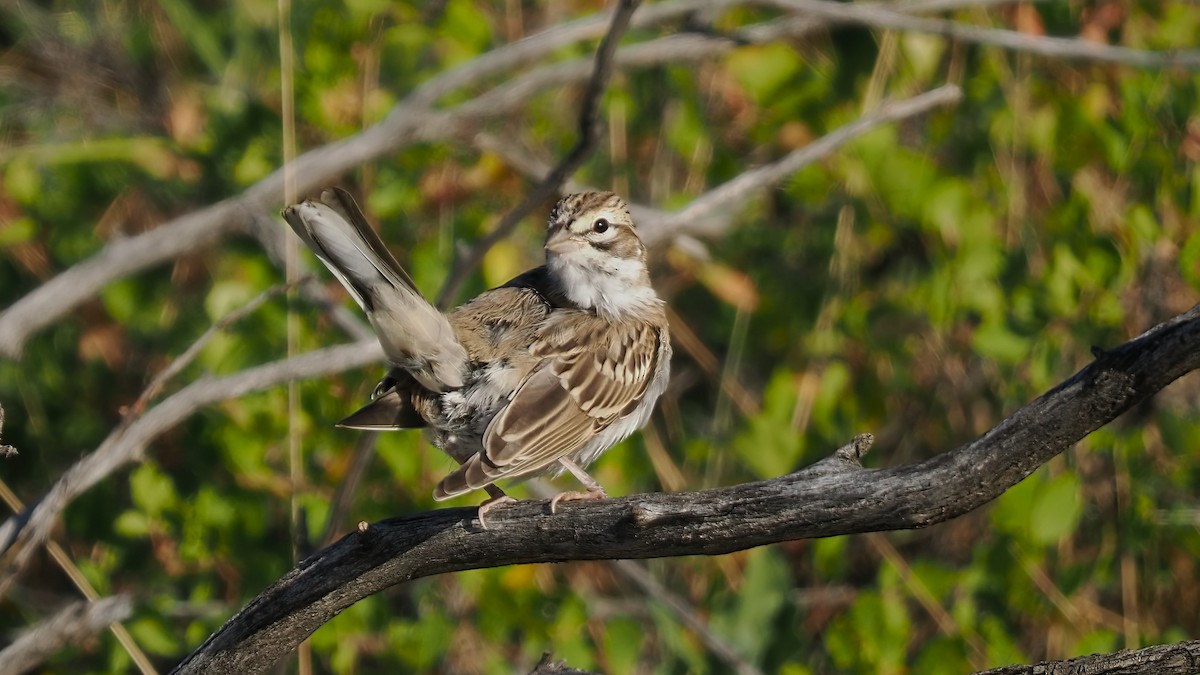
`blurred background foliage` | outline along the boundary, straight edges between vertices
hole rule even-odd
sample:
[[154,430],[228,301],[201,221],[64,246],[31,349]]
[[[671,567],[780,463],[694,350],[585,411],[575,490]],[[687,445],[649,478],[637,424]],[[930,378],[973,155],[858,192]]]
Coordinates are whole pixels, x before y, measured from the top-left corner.
[[[755,199],[722,236],[704,239],[708,256],[674,246],[655,251],[656,283],[675,312],[675,379],[649,431],[612,450],[594,469],[611,494],[699,488],[775,476],[819,459],[861,431],[878,437],[867,463],[892,466],[917,461],[971,440],[1090,361],[1090,347],[1115,345],[1200,301],[1200,79],[1193,73],[1051,59],[919,34],[839,27],[799,40],[747,46],[698,65],[672,65],[619,72],[605,98],[603,147],[575,178],[666,209],[857,118],[883,101],[955,81],[966,93],[961,105],[875,131]],[[1200,634],[1199,382],[1192,375],[1056,459],[984,509],[928,530],[802,541],[719,557],[649,561],[648,569],[755,668],[776,673],[948,673],[1173,641]],[[116,240],[243,191],[284,161],[277,2],[2,2],[0,10],[0,308]],[[347,476],[358,434],[331,425],[367,398],[382,367],[300,383],[301,410],[289,420],[285,388],[228,401],[196,415],[152,444],[143,463],[105,480],[71,505],[54,535],[102,595],[128,591],[137,599],[128,630],[160,668],[167,669],[294,563],[290,498],[302,505],[302,538],[319,547],[333,496]],[[311,637],[316,672],[516,673],[549,650],[575,667],[618,673],[728,672],[698,634],[605,563],[578,563],[484,570],[421,580],[358,602]],[[1,478],[26,503],[38,499],[62,472],[101,441],[150,380],[212,324],[284,277],[254,238],[234,237],[98,290],[97,298],[35,337],[19,361],[0,361],[0,400],[9,412],[4,438],[22,453],[0,464]],[[429,4],[355,0],[344,3],[297,3],[294,9],[296,138],[301,151],[344,138],[377,121],[418,84],[499,45],[603,8],[600,3],[446,0]],[[462,141],[418,144],[343,178],[428,295],[440,288],[458,245],[482,237],[531,184],[505,158]],[[956,9],[943,15],[966,23],[1145,49],[1184,49],[1200,45],[1200,7],[1188,1],[1071,1]],[[335,535],[363,521],[434,508],[430,489],[451,464],[414,432],[383,435]],[[175,384],[284,357],[289,305],[277,298],[213,341]],[[524,110],[484,127],[551,162],[575,141],[578,86],[532,96]],[[0,604],[0,630],[7,639],[78,595],[49,559],[41,556]],[[489,254],[465,288],[464,298],[539,262],[541,211]],[[130,672],[129,655],[106,633],[56,655],[43,672]],[[348,340],[316,307],[295,304],[301,350]],[[733,8],[711,13],[712,30],[728,31],[778,15],[769,9]],[[292,424],[303,434],[302,483],[291,481],[286,440]],[[559,50],[557,60],[589,55],[594,41]],[[443,105],[475,96],[472,88],[449,95]]]

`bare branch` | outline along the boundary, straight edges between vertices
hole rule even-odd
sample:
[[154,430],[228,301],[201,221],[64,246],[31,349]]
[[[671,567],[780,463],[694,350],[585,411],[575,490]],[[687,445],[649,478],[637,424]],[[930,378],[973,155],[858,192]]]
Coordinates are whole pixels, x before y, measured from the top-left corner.
[[825,0],[768,0],[763,4],[769,4],[781,9],[808,14],[831,23],[847,23],[887,29],[934,34],[962,41],[1005,48],[1048,57],[1109,63],[1152,69],[1177,67],[1192,70],[1200,69],[1200,50],[1150,51],[1113,46],[1077,39],[1030,35],[1013,31],[976,27],[949,20],[916,17],[887,7],[862,3],[842,3]]
[[1171,644],[1159,645],[1133,650],[1124,650],[1110,654],[1099,654],[1059,661],[1045,662],[1029,665],[1013,665],[980,672],[975,675],[1193,675],[1200,671],[1200,639]]
[[22,634],[0,652],[0,672],[16,675],[35,669],[52,655],[68,645],[86,640],[103,631],[110,625],[128,618],[132,611],[131,600],[126,596],[115,596],[91,602],[83,601],[74,603],[61,610],[52,617]]
[[141,416],[117,428],[98,447],[67,470],[42,499],[6,521],[0,529],[0,596],[10,586],[18,572],[25,567],[37,545],[44,541],[55,521],[67,505],[77,496],[125,465],[139,460],[146,445],[199,409],[217,402],[280,385],[291,380],[318,376],[383,361],[383,353],[377,341],[373,339],[310,352],[296,357],[259,366],[225,377],[199,379],[168,397]]
[[294,287],[306,283],[312,277],[303,277],[292,283],[276,285],[260,293],[245,304],[229,313],[210,327],[181,354],[156,375],[135,402],[129,408],[129,415],[140,415],[148,403],[159,395],[170,379],[187,367],[216,336],[244,317],[254,312],[259,307],[272,298],[287,292]]
[[374,454],[378,432],[362,432],[357,441],[347,469],[334,494],[329,503],[329,508],[325,526],[320,536],[316,541],[318,546],[327,546],[338,532],[338,528],[351,506],[353,497],[360,482],[366,474],[366,470]]
[[952,519],[991,501],[1051,458],[1200,365],[1200,309],[1200,304],[1117,348],[1099,353],[1095,361],[1055,388],[1021,408],[976,441],[921,462],[887,469],[861,469],[858,461],[871,439],[861,436],[835,454],[806,469],[775,479],[695,492],[646,494],[592,502],[564,504],[552,515],[545,500],[529,500],[493,511],[487,531],[475,526],[474,508],[451,508],[390,519],[365,527],[310,557],[250,603],[178,666],[176,673],[262,672],[333,616],[360,599],[388,587],[432,574],[525,563],[721,554],[782,541],[877,531],[919,528]]
[[717,235],[729,226],[732,214],[762,188],[774,186],[791,174],[829,155],[850,141],[884,124],[919,115],[939,106],[957,103],[962,97],[961,89],[954,85],[946,85],[911,98],[884,104],[878,110],[836,130],[772,163],[748,171],[698,197],[681,210],[662,218],[651,217],[639,224],[639,230],[646,243],[651,244],[679,233]]
[[[640,204],[630,204],[641,237],[647,244],[654,245],[683,234],[715,236],[722,234],[729,228],[737,211],[762,190],[776,185],[790,175],[828,156],[849,142],[883,125],[923,114],[937,107],[957,103],[962,97],[961,89],[954,85],[946,85],[907,99],[885,103],[878,109],[773,162],[747,171],[697,197],[681,210],[673,213]],[[476,141],[482,147],[501,154],[522,172],[541,175],[546,169],[537,159],[502,139],[482,134]],[[586,189],[573,183],[570,189]]]

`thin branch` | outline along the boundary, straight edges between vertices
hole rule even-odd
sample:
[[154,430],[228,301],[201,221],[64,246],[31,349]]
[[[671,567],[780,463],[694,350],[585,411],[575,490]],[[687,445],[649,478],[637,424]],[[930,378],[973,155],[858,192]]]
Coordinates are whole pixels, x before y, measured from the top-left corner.
[[353,497],[374,455],[378,432],[363,432],[358,439],[347,470],[331,500],[324,530],[316,541],[318,546],[327,546],[332,541],[351,506]]
[[0,652],[0,672],[12,675],[28,672],[38,667],[48,658],[69,644],[78,643],[96,636],[110,625],[128,618],[133,610],[128,596],[115,596],[91,602],[82,601],[71,604],[40,624],[24,632]]
[[946,85],[905,100],[886,103],[876,111],[838,129],[772,163],[743,173],[731,180],[707,192],[664,220],[650,223],[648,227],[642,229],[643,238],[652,243],[658,237],[683,227],[690,233],[714,235],[722,231],[729,220],[727,213],[742,204],[763,187],[776,184],[789,175],[827,156],[848,142],[884,124],[921,114],[935,107],[956,103],[962,98],[961,89],[955,85]]
[[189,365],[218,334],[224,332],[233,324],[257,310],[260,306],[272,298],[287,292],[293,288],[309,281],[312,277],[301,277],[293,282],[274,286],[260,293],[240,307],[227,314],[211,326],[182,353],[157,374],[134,403],[129,406],[127,415],[137,416],[141,414],[149,402],[159,395],[171,379]]
[[980,672],[974,675],[1194,675],[1200,671],[1200,639],[1171,644],[1159,645],[1133,650],[1124,650],[1109,654],[1097,654],[1065,660],[1026,665],[1013,665]]
[[761,675],[762,671],[748,661],[730,644],[723,638],[716,634],[693,605],[661,584],[646,568],[644,564],[634,560],[616,560],[611,563],[617,571],[635,584],[645,593],[661,604],[678,620],[694,632],[709,651],[728,666],[730,672],[740,675]]
[[72,500],[118,469],[139,460],[145,447],[159,436],[201,408],[222,401],[283,384],[291,380],[314,377],[381,362],[384,357],[376,339],[311,352],[292,358],[259,366],[225,377],[199,379],[163,400],[140,417],[114,430],[98,447],[67,470],[42,499],[6,521],[0,529],[0,596],[11,585],[17,573],[25,567],[37,545],[44,541],[57,518]]
[[552,515],[547,500],[528,500],[493,510],[486,531],[476,526],[475,508],[450,508],[389,519],[361,529],[305,560],[250,603],[176,667],[175,673],[260,673],[332,617],[360,599],[394,585],[433,574],[525,563],[721,554],[782,541],[878,531],[920,528],[947,521],[988,503],[1056,455],[1200,365],[1200,309],[1200,305],[1111,350],[1097,353],[1097,359],[1054,389],[1022,407],[974,442],[918,463],[883,469],[863,469],[858,461],[871,443],[865,434],[809,468],[775,479],[695,492],[645,494],[599,501],[565,503]]
[[[937,107],[954,104],[961,100],[962,90],[955,85],[946,85],[910,98],[886,103],[873,112],[835,130],[774,162],[747,171],[697,197],[682,209],[673,213],[637,204],[630,205],[638,225],[639,234],[648,245],[654,245],[682,234],[721,235],[729,228],[736,212],[763,189],[773,187],[795,172],[827,157],[847,143],[883,125],[923,114]],[[501,139],[483,135],[478,141],[481,146],[501,153],[521,171],[541,174],[542,167],[535,158]]]
[[[71,557],[57,541],[50,540],[45,543],[46,552],[88,602],[96,602],[100,600],[100,594],[75,563]],[[157,671],[150,660],[118,618],[111,624],[110,629],[119,643],[143,675],[156,675]],[[21,513],[25,508],[23,503],[4,481],[0,479],[0,497],[14,513]]]
[[[409,99],[410,104],[431,106],[445,95],[543,58],[555,51],[579,42],[602,37],[612,31],[613,21],[603,12],[554,26],[543,31],[491,51],[484,57],[477,58],[445,72],[418,87]],[[652,4],[636,14],[628,25],[637,28],[645,28],[657,25],[701,11],[739,5],[745,2],[727,0],[676,0]]]
[[763,2],[784,10],[804,13],[829,22],[856,24],[877,28],[934,34],[961,41],[998,47],[1055,58],[1117,64],[1149,69],[1168,68],[1200,69],[1200,50],[1149,51],[1108,45],[1077,39],[1030,35],[1013,31],[970,26],[951,20],[918,17],[883,6],[860,3],[842,3],[825,0],[767,0]]
[[510,235],[520,221],[551,196],[556,194],[562,185],[594,151],[601,135],[600,102],[610,80],[613,68],[613,58],[619,42],[629,25],[631,16],[640,4],[640,0],[621,0],[614,12],[609,29],[596,51],[593,68],[581,101],[578,122],[578,139],[575,145],[548,175],[527,194],[517,207],[506,213],[494,230],[468,250],[454,265],[435,303],[438,307],[445,307],[457,294],[470,271],[475,269],[489,250],[497,243]]

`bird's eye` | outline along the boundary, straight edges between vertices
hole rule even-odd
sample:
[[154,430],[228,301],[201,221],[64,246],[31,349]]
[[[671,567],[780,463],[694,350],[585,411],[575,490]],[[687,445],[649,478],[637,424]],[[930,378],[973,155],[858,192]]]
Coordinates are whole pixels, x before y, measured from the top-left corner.
[[593,222],[592,229],[594,233],[601,234],[609,230],[610,224],[608,220],[603,218],[600,218]]

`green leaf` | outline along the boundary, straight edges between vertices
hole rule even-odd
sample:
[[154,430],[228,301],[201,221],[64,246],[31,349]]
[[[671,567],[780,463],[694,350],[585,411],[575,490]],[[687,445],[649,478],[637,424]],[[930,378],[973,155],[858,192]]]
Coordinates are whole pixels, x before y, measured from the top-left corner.
[[799,55],[788,45],[781,43],[770,43],[765,45],[755,45],[743,47],[735,50],[727,57],[726,64],[733,76],[753,99],[761,103],[770,100],[799,71],[801,64]]
[[135,469],[130,477],[130,490],[133,501],[143,512],[152,517],[158,516],[168,509],[172,509],[178,504],[178,498],[171,478],[162,472],[152,463],[147,462]]
[[137,644],[143,649],[153,654],[164,655],[176,655],[180,649],[178,638],[174,632],[165,625],[163,621],[157,618],[148,617],[136,619],[128,624],[129,630]]
[[0,248],[17,244],[27,242],[33,238],[37,231],[37,225],[32,219],[25,217],[20,217],[6,222],[0,221]]
[[779,591],[791,585],[788,570],[777,549],[759,548],[752,551],[744,573],[743,584],[737,595],[737,601],[732,612],[725,612],[715,615],[712,620],[714,630],[728,636],[742,654],[752,662],[760,662],[773,636],[772,627],[786,600],[786,595]]
[[117,533],[128,538],[143,538],[148,535],[150,519],[142,512],[130,510],[126,511],[119,515],[114,523],[114,528]]
[[748,421],[749,428],[738,434],[734,441],[733,446],[738,455],[759,478],[771,478],[795,470],[803,448],[801,436],[791,426],[791,417],[795,408],[796,392],[791,372],[781,369],[774,374],[764,395],[762,411]]
[[1026,357],[1030,348],[1030,344],[1028,340],[1011,331],[1002,320],[984,322],[975,333],[972,339],[972,345],[978,353],[988,358],[1008,363],[1021,363]]
[[4,191],[12,198],[22,204],[31,204],[36,202],[41,192],[42,183],[40,174],[31,157],[26,154],[18,154],[9,160],[5,169],[3,187]]
[[1034,499],[1037,493],[1041,478],[1039,474],[1034,474],[1026,478],[1005,492],[996,500],[995,505],[990,514],[991,523],[999,530],[1022,537],[1026,536],[1028,525],[1031,519]]
[[1031,510],[1030,534],[1035,541],[1046,544],[1054,543],[1075,530],[1078,524],[1083,511],[1083,505],[1078,477],[1073,473],[1065,473],[1044,483],[1039,489]]

